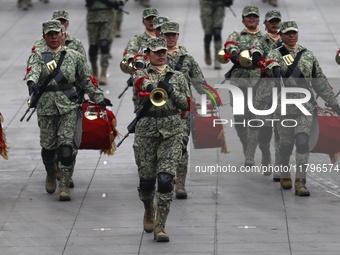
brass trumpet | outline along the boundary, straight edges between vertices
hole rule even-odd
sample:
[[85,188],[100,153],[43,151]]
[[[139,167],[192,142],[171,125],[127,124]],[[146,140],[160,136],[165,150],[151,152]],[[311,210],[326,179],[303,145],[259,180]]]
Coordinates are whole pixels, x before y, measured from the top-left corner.
[[338,65],[340,65],[340,48],[339,51],[336,53],[335,60]]
[[246,68],[252,66],[252,57],[249,50],[243,50],[239,55],[239,62],[241,66]]
[[150,100],[153,105],[159,107],[159,106],[163,106],[167,101],[168,99],[168,95],[166,91],[164,89],[160,88],[156,88],[152,90],[150,94]]
[[124,59],[120,62],[120,67],[121,71],[127,74],[132,74],[133,72],[133,66],[132,62],[130,63],[128,63],[128,61]]
[[230,60],[230,59],[225,60],[224,56],[225,56],[226,51],[225,49],[221,49],[218,53],[217,55],[217,59],[219,63],[223,64],[227,64]]

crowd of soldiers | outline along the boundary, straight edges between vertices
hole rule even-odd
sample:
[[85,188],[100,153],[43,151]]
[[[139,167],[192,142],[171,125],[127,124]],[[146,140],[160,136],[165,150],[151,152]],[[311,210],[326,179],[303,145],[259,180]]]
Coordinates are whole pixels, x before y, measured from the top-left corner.
[[[141,20],[145,30],[128,41],[123,57],[124,65],[123,71],[128,73],[132,81],[134,112],[139,119],[134,128],[135,136],[133,147],[139,177],[138,194],[144,206],[143,229],[149,233],[154,232],[154,239],[158,242],[169,242],[169,237],[165,230],[165,226],[173,198],[184,199],[188,196],[185,185],[188,168],[188,145],[190,134],[190,106],[194,103],[192,88],[199,94],[207,93],[203,86],[206,82],[202,71],[195,59],[184,46],[179,44],[180,23],[159,14],[156,8],[147,7],[143,11]],[[305,115],[295,107],[288,107],[286,116],[280,114],[280,100],[278,109],[271,115],[261,117],[296,120],[297,126],[289,128],[277,125],[264,125],[253,128],[247,126],[235,125],[236,131],[243,148],[245,166],[255,166],[254,154],[258,145],[262,153],[261,165],[267,166],[272,164],[270,145],[273,132],[275,137],[275,165],[288,166],[294,145],[296,149],[296,161],[297,169],[294,185],[296,195],[309,197],[310,193],[306,186],[306,165],[309,155],[309,133],[312,123],[312,118],[316,106],[313,91],[324,99],[335,112],[340,115],[340,108],[314,54],[306,48],[298,44],[299,27],[294,20],[282,21],[281,13],[277,10],[271,10],[267,12],[263,21],[267,32],[263,33],[259,30],[260,16],[258,6],[245,6],[242,11],[242,21],[245,29],[230,34],[222,47],[221,31],[222,24],[208,24],[205,17],[207,9],[203,8],[201,13],[204,32],[204,51],[206,65],[212,65],[210,46],[213,37],[215,50],[214,69],[222,69],[217,55],[221,47],[224,51],[223,61],[232,61],[233,66],[226,75],[232,85],[236,86],[247,96],[249,86],[253,88],[254,108],[261,110],[269,109],[272,98],[273,88],[281,88],[283,82],[285,87],[297,87],[309,90],[313,96],[304,106],[312,115]],[[121,18],[116,19],[117,14],[127,1],[113,1],[111,5],[99,0],[88,0],[87,5],[87,28],[89,44],[88,55],[90,66],[88,66],[86,52],[80,40],[71,36],[66,32],[69,25],[69,14],[63,10],[54,11],[51,19],[42,23],[43,37],[35,43],[27,63],[27,72],[25,77],[29,95],[36,95],[44,88],[36,107],[40,132],[41,156],[47,173],[45,185],[46,191],[51,194],[56,191],[56,179],[59,178],[59,201],[71,201],[69,188],[74,186],[72,178],[78,150],[73,141],[79,105],[83,99],[83,93],[87,93],[93,101],[104,108],[110,104],[99,85],[107,85],[106,75],[109,66],[110,50],[114,35],[119,37]],[[290,172],[273,174],[273,181],[279,181],[282,189],[291,189],[293,185]],[[234,115],[235,122],[242,123],[254,118],[245,100],[245,115]],[[233,1],[222,1],[223,8],[231,5]],[[208,5],[209,0],[200,0],[201,7]],[[231,106],[236,108],[237,102],[231,96]],[[149,1],[139,1],[144,6],[149,6]],[[292,93],[291,98],[296,99],[301,95]],[[209,98],[219,108],[218,100]],[[100,73],[97,62],[100,53]],[[277,1],[269,1],[274,7]],[[224,11],[219,15],[224,18]]]

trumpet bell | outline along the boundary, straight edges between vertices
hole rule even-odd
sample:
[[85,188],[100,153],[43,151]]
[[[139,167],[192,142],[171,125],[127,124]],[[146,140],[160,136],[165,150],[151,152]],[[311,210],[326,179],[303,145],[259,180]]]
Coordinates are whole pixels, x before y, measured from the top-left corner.
[[250,53],[249,50],[246,50],[242,51],[239,55],[239,62],[241,66],[247,68],[251,66],[252,66],[252,58]]
[[229,62],[231,60],[229,59],[225,60],[224,55],[225,57],[226,50],[224,49],[222,49],[218,52],[217,57],[217,61],[222,64],[225,64]]
[[120,63],[120,67],[121,71],[127,74],[132,74],[133,72],[133,67],[132,63],[129,64],[127,60],[123,59]]
[[166,91],[164,89],[160,88],[156,88],[152,90],[150,94],[150,100],[153,105],[159,107],[159,106],[163,106],[167,101],[168,99],[168,95]]
[[339,66],[340,64],[340,52],[336,54],[335,59],[336,62]]

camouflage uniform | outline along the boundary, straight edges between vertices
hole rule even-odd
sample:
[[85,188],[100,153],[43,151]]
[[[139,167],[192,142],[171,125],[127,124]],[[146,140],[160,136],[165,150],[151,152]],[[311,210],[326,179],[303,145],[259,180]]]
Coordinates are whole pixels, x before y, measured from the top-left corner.
[[[29,58],[28,65],[30,70],[26,76],[27,83],[34,82],[38,87],[42,85],[50,72],[43,60],[43,55],[47,53],[52,55],[53,59],[57,63],[63,51],[67,52],[60,68],[60,72],[64,78],[58,84],[54,78],[47,86],[46,91],[39,99],[36,109],[37,109],[38,123],[40,130],[40,144],[42,148],[42,158],[48,174],[55,175],[55,164],[56,156],[58,159],[58,165],[62,172],[62,178],[60,183],[60,200],[63,200],[61,192],[67,192],[69,197],[69,179],[72,174],[74,168],[75,158],[73,152],[74,140],[73,142],[79,106],[76,102],[72,101],[77,94],[75,85],[80,86],[90,97],[94,102],[100,102],[105,99],[101,90],[94,86],[90,79],[91,73],[89,68],[80,53],[62,46],[57,52],[52,51],[49,47],[45,46],[34,51]],[[50,20],[43,23],[43,32],[46,34],[51,31],[61,32],[61,23],[57,20]]]
[[[173,91],[164,106],[152,106],[145,117],[142,117],[137,123],[135,131],[135,138],[133,147],[140,181],[138,189],[140,200],[143,201],[145,208],[144,229],[148,232],[152,232],[155,225],[155,239],[159,242],[158,235],[161,232],[165,233],[165,224],[172,200],[173,194],[173,181],[179,161],[182,156],[183,126],[180,112],[188,110],[188,103],[187,98],[190,97],[189,91],[185,77],[180,72],[172,70],[168,65],[161,71],[150,64],[148,67],[135,73],[134,86],[134,93],[137,94],[149,90],[150,83],[156,88],[161,80],[162,82],[168,72],[174,73],[168,83],[172,85]],[[162,38],[151,38],[148,43],[148,48],[154,52],[166,49],[166,41]],[[137,115],[149,97],[138,97],[134,102]],[[153,205],[154,196],[156,197],[157,209],[157,223],[153,225],[154,220]],[[145,222],[151,222],[150,227],[146,228]],[[155,188],[156,178],[157,180],[158,188],[155,193]]]
[[217,60],[217,55],[222,46],[221,30],[222,30],[224,20],[225,12],[224,0],[200,0],[200,15],[202,27],[204,31],[204,43],[205,61],[207,65],[211,65],[211,59],[210,46],[212,38],[214,37],[214,41],[215,57],[214,65],[215,69],[221,69],[220,64]]
[[[203,94],[204,92],[202,85],[204,81],[204,77],[202,72],[198,64],[195,60],[192,55],[189,54],[185,48],[180,45],[176,45],[173,50],[168,47],[168,65],[173,69],[181,72],[185,77],[189,85],[193,84],[195,88],[199,94]],[[180,160],[178,169],[176,171],[176,197],[180,199],[187,197],[187,193],[185,189],[185,182],[187,173],[189,154],[188,156],[187,146],[189,141],[190,131],[190,115],[188,111],[183,117],[183,124],[184,129],[183,138],[183,143],[185,147],[183,149],[184,152],[181,160]],[[167,33],[172,33],[179,34],[179,24],[175,22],[166,22],[161,25],[161,33],[165,35],[165,37]],[[183,58],[180,70],[178,64],[181,58],[185,57]]]
[[[239,64],[234,64],[233,70],[231,73],[230,84],[236,85],[242,90],[245,97],[243,98],[248,98],[247,93],[247,88],[254,86],[260,77],[261,71],[257,66],[243,67]],[[236,32],[230,34],[225,44],[225,50],[231,54],[240,53],[246,50],[250,50],[255,40],[258,40],[264,37],[260,30],[254,33],[250,33],[245,27],[240,33]],[[246,158],[245,165],[254,165],[254,155],[257,144],[257,137],[252,133],[249,135],[247,126],[239,125],[235,124],[235,128],[242,144],[244,153]],[[244,102],[245,115],[234,115],[235,122],[239,123],[245,121],[246,124],[250,118],[251,119],[250,113],[247,104],[247,99]],[[255,15],[259,16],[259,12],[257,6],[245,6],[242,12],[242,16]],[[231,96],[231,105],[233,108],[233,102]]]
[[[262,166],[267,166],[271,163],[270,146],[270,142],[272,135],[272,125],[270,122],[264,121],[264,126],[258,129],[249,129],[250,136],[254,136],[258,137],[259,148],[262,152],[262,160],[261,162]],[[266,80],[268,79],[261,79],[256,86],[255,91],[254,102],[254,107],[259,110],[262,110],[270,108],[271,103],[272,88],[271,83]],[[274,49],[282,45],[282,39],[278,36],[277,40],[274,40],[268,32],[265,36],[255,40],[251,50],[252,55],[257,52],[266,60],[269,51]],[[280,166],[279,157],[279,140],[278,135],[277,128],[274,127],[275,143],[275,166]],[[275,19],[281,20],[281,13],[276,10],[271,10],[266,13],[265,18],[265,22],[269,22],[270,20]],[[273,114],[265,116],[258,116],[255,118],[264,119],[273,119]],[[274,181],[278,181],[281,179],[275,172],[273,177]],[[262,78],[269,77],[263,71]],[[263,173],[266,175],[272,173],[268,171]],[[252,152],[255,153],[255,150]]]
[[99,80],[100,85],[106,85],[107,81],[106,77],[106,73],[109,65],[110,56],[110,47],[113,40],[114,32],[113,28],[115,19],[115,12],[113,8],[105,4],[98,0],[92,0],[90,5],[87,5],[87,15],[86,19],[87,25],[87,32],[89,43],[89,59],[91,64],[92,72],[96,78],[98,74],[97,57],[99,49],[100,51],[100,64],[101,70]]
[[[127,62],[128,61],[133,58],[135,54],[139,53],[144,50],[142,49],[147,47],[146,46],[146,45],[149,38],[155,37],[155,34],[148,31],[145,31],[145,32],[139,35],[135,35],[134,37],[130,39],[126,47],[126,49],[124,54],[124,58]],[[145,19],[152,16],[157,17],[158,15],[158,10],[154,8],[146,8],[143,12],[143,16],[142,14],[143,19]]]
[[[309,192],[305,186],[306,180],[306,166],[309,156],[309,147],[308,143],[310,130],[313,116],[315,112],[316,103],[313,90],[325,101],[330,105],[339,108],[337,101],[320,66],[315,56],[311,51],[300,45],[294,50],[284,45],[280,47],[280,48],[270,51],[267,58],[269,60],[275,60],[278,62],[272,62],[268,67],[269,71],[278,66],[281,68],[281,74],[285,74],[292,63],[286,62],[279,50],[283,46],[287,49],[293,60],[299,52],[303,51],[300,59],[297,65],[305,79],[295,78],[291,75],[284,81],[284,87],[301,87],[309,90],[312,95],[312,99],[302,105],[313,115],[306,115],[299,110],[295,105],[289,104],[286,109],[287,115],[281,116],[281,106],[280,95],[278,95],[279,100],[276,114],[280,121],[287,119],[294,119],[297,123],[297,127],[285,127],[278,125],[280,144],[279,153],[280,151],[281,162],[283,166],[289,166],[289,161],[295,142],[296,150],[296,165],[295,194],[302,196],[309,196]],[[290,31],[294,31],[298,32],[298,28],[295,21],[286,21],[281,23],[281,28],[280,33],[284,34]],[[303,93],[288,93],[286,98],[295,99],[304,97]],[[281,175],[281,181],[290,179],[290,172],[283,172]]]

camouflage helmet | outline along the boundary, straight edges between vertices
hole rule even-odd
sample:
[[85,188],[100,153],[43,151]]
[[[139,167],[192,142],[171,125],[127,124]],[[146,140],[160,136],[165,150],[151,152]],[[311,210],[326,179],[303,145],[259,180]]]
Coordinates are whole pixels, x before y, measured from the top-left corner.
[[58,20],[48,20],[44,22],[43,21],[42,26],[43,34],[46,34],[51,31],[60,32],[61,32],[62,28],[61,22]]
[[158,37],[154,38],[149,38],[147,42],[147,48],[154,52],[161,50],[167,50],[167,43],[165,39],[161,37]]
[[242,12],[242,16],[247,16],[253,14],[258,15],[256,16],[260,16],[259,14],[259,10],[257,6],[248,6],[244,7]]
[[154,8],[146,8],[145,10],[144,8],[143,15],[143,19],[145,19],[151,16],[153,16],[157,17],[159,14],[158,15],[158,10]]
[[153,26],[155,29],[159,27],[164,23],[170,21],[168,17],[164,16],[157,16],[159,17],[155,17],[153,20]]
[[276,18],[277,19],[281,20],[282,19],[280,11],[276,10],[271,10],[267,12],[265,16],[265,21],[269,21]]
[[53,19],[63,19],[67,21],[69,21],[69,15],[67,11],[63,10],[57,10],[53,12],[52,20]]
[[280,27],[280,32],[282,33],[286,33],[290,31],[294,31],[298,32],[298,27],[296,22],[292,20],[288,20],[290,21],[285,21],[281,23],[279,29]]
[[162,34],[171,33],[175,33],[179,34],[179,24],[176,22],[166,22],[161,25],[161,30]]

